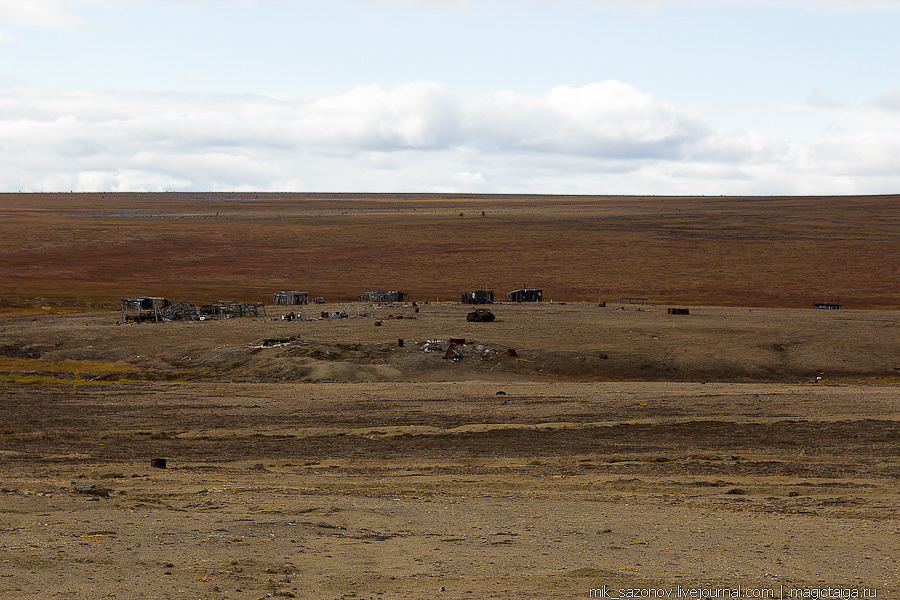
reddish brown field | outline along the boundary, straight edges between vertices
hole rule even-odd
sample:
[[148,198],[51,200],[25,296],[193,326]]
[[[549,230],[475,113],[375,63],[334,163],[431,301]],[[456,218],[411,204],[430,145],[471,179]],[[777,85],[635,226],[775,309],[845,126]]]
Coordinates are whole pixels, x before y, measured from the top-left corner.
[[170,194],[8,194],[0,196],[0,306],[114,306],[123,295],[148,294],[201,303],[218,299],[266,300],[278,289],[301,289],[339,302],[368,289],[403,289],[415,299],[456,299],[461,290],[487,288],[502,294],[523,285],[545,289],[545,299],[595,301],[599,287],[607,300],[625,296],[646,296],[651,302],[744,306],[806,307],[816,300],[837,300],[852,308],[896,308],[900,303],[900,204],[897,196],[727,198],[288,194]]

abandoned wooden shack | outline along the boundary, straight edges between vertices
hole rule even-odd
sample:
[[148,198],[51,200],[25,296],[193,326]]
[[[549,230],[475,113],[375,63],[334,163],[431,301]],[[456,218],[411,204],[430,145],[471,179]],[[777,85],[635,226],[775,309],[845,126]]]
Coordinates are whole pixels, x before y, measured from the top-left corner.
[[132,321],[137,322],[148,320],[158,322],[163,320],[163,316],[162,311],[172,304],[168,299],[160,297],[135,296],[127,298],[121,300],[121,309],[124,322]]
[[358,302],[385,303],[393,303],[408,302],[409,298],[408,293],[397,291],[369,291],[358,294]]
[[507,297],[507,302],[542,302],[542,289],[524,288],[508,292]]
[[494,303],[494,291],[482,290],[478,290],[476,291],[466,291],[461,293],[461,304],[489,304]]
[[202,313],[219,318],[255,317],[266,316],[265,306],[262,302],[250,303],[242,303],[234,301],[224,301],[220,300],[208,306],[203,307]]
[[306,305],[309,301],[309,296],[308,292],[292,291],[281,291],[273,294],[273,304],[278,305]]
[[838,310],[842,308],[842,303],[838,302],[814,302],[814,309],[823,309]]

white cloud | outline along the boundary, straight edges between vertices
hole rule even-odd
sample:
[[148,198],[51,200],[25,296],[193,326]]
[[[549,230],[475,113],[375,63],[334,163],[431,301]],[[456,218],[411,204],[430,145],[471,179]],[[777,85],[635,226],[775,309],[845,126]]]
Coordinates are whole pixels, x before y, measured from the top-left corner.
[[881,97],[876,101],[876,105],[882,108],[893,110],[900,110],[900,90],[894,90],[887,93]]
[[0,0],[0,21],[8,21],[30,25],[35,25],[51,29],[65,29],[81,25],[82,21],[73,10],[76,3],[69,0]]
[[812,106],[820,108],[836,108],[840,106],[840,103],[832,97],[817,87],[811,93],[808,99],[808,103]]
[[556,87],[543,97],[531,97],[509,92],[499,92],[474,101],[468,111],[470,137],[489,147],[501,149],[640,158],[659,158],[677,155],[684,146],[703,134],[703,127],[670,105],[619,81],[608,81],[575,88],[564,86]]
[[621,82],[607,81],[578,88],[558,87],[536,97],[501,90],[487,95],[459,95],[434,82],[415,82],[388,89],[363,85],[340,95],[315,99],[245,95],[57,93],[23,89],[0,89],[0,190],[65,191],[200,189],[204,190],[429,191],[580,193],[740,194],[757,193],[870,193],[896,191],[900,181],[893,159],[900,151],[900,113],[876,108],[818,108],[809,106],[731,107],[678,107]]
[[8,46],[12,45],[16,43],[15,37],[8,33],[4,32],[0,32],[0,46]]

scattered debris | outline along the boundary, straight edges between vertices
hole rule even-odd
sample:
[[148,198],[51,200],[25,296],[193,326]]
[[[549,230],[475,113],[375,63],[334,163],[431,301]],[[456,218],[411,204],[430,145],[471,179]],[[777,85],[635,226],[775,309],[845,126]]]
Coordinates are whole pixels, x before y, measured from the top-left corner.
[[456,349],[456,345],[452,344],[447,348],[447,350],[444,355],[444,359],[450,359],[448,360],[458,361],[462,359],[462,353]]
[[292,311],[287,313],[280,315],[280,320],[290,322],[296,320],[304,321],[305,320],[312,320],[304,317],[299,311],[295,312]]
[[270,347],[281,347],[289,345],[293,340],[294,338],[289,337],[285,338],[271,338],[263,339],[257,347],[267,348]]
[[164,458],[153,458],[150,462],[151,468],[167,469],[167,460]]
[[444,341],[437,339],[430,339],[420,343],[420,349],[424,352],[444,352]]
[[404,292],[396,291],[369,291],[358,294],[358,302],[367,302],[383,304],[386,303],[404,303],[409,301],[409,294]]
[[509,357],[518,357],[518,355],[515,349],[510,348],[506,351],[506,355]]

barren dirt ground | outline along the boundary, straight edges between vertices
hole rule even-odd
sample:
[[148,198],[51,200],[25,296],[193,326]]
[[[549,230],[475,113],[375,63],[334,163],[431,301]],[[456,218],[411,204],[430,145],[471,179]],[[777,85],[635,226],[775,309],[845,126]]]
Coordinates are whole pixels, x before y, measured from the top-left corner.
[[[691,315],[667,315],[665,306],[498,305],[495,323],[466,323],[462,305],[420,303],[419,308],[381,307],[369,318],[281,322],[272,306],[268,318],[117,326],[118,313],[5,313],[0,325],[0,598],[259,599],[269,597],[383,599],[586,598],[606,584],[615,598],[621,588],[737,588],[779,596],[830,587],[900,598],[900,419],[897,311],[832,311],[690,307]],[[466,339],[458,360],[443,359],[450,337]],[[332,306],[301,309],[306,317],[340,309]],[[167,469],[151,467],[154,458],[166,458]]]

